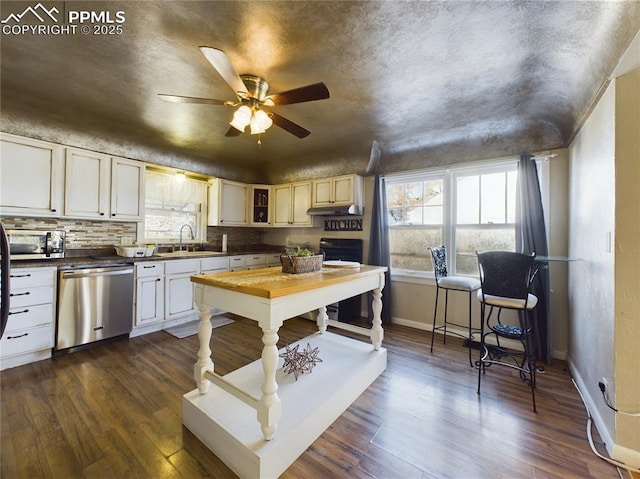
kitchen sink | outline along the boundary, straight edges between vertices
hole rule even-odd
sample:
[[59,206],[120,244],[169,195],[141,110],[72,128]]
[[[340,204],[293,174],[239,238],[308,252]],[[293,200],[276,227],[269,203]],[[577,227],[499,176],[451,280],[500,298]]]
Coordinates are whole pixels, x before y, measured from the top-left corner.
[[163,257],[182,257],[203,256],[227,255],[227,253],[218,252],[212,251],[175,251],[173,252],[164,252],[156,253],[152,256]]

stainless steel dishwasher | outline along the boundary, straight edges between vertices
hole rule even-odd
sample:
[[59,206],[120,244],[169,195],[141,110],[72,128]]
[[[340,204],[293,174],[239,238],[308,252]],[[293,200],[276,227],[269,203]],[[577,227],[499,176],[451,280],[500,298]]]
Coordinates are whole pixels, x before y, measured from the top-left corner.
[[60,268],[58,274],[58,293],[56,339],[55,349],[58,351],[83,345],[97,341],[128,335],[131,331],[133,322],[134,284],[133,265],[128,264],[106,265],[89,265],[78,267],[68,267]]

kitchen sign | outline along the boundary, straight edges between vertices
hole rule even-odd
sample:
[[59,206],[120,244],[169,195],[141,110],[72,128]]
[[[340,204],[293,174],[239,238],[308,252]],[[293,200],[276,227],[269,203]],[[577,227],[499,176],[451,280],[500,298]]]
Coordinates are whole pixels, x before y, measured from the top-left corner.
[[362,231],[362,218],[358,219],[330,219],[324,220],[324,231]]

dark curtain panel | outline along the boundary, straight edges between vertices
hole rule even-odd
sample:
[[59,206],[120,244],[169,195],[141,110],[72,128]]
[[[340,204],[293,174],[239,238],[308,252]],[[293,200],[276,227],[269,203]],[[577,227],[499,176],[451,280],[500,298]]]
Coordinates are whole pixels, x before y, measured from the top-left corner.
[[[534,253],[538,256],[548,256],[545,222],[536,164],[532,156],[528,154],[522,154],[519,160],[516,205],[516,250],[526,254]],[[547,265],[541,263],[540,268],[535,278],[532,286],[533,292],[538,298],[538,306],[532,311],[535,330],[537,359],[549,362],[551,358],[550,317],[550,294],[548,269]]]
[[[368,264],[382,266],[390,267],[390,254],[388,220],[386,205],[386,189],[384,179],[379,175],[375,175],[374,188],[371,229],[370,234]],[[383,306],[381,317],[383,323],[391,322],[391,289],[390,272],[385,273],[385,286],[382,293],[382,300]],[[372,294],[369,292],[369,319],[372,320],[373,314],[371,306]]]

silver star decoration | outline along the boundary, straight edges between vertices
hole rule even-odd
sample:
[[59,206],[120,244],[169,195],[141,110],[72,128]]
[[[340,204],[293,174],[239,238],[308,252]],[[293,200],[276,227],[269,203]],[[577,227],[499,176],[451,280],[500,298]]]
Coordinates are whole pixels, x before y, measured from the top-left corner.
[[308,342],[306,347],[301,353],[304,359],[306,371],[311,372],[318,362],[322,362],[322,359],[318,358],[319,353],[319,349],[320,348],[316,347],[312,349]]
[[287,374],[293,373],[296,381],[297,381],[299,375],[307,372],[311,372],[317,363],[322,361],[318,356],[319,352],[319,348],[311,348],[309,342],[306,347],[302,352],[298,352],[299,344],[292,348],[288,345],[286,345],[285,351],[278,356],[284,358],[283,371]]

